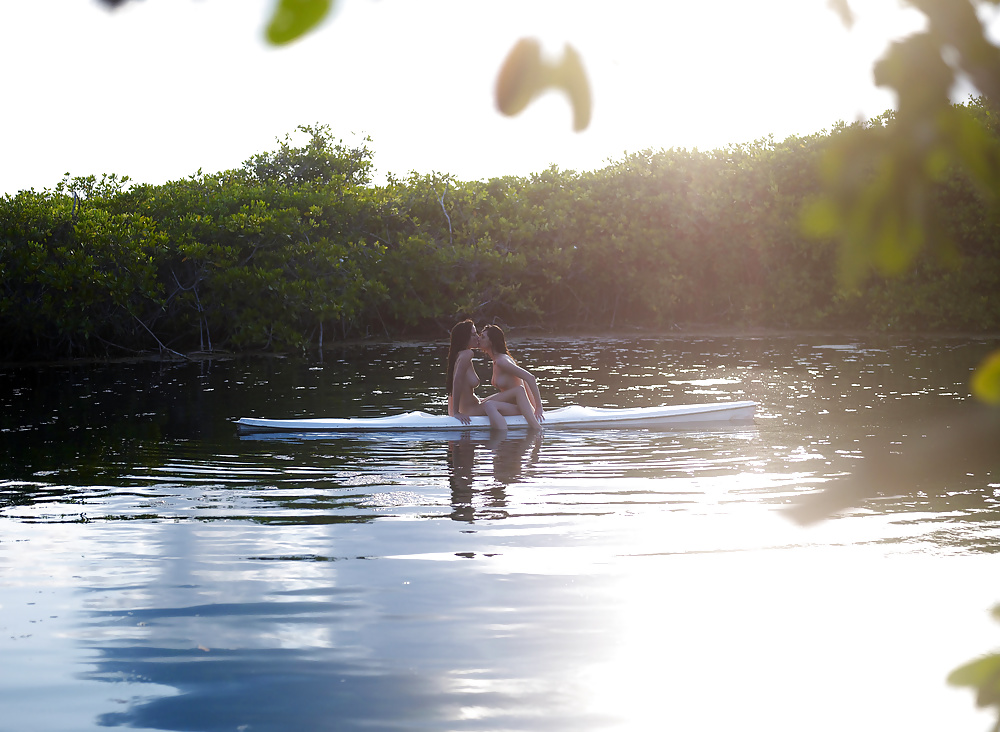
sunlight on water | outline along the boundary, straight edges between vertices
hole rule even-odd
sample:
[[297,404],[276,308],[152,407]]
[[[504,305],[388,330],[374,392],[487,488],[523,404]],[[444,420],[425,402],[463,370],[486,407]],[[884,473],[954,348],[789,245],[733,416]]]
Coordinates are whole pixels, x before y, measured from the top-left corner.
[[[512,341],[517,359],[539,375],[547,405],[627,406],[752,399],[760,403],[754,425],[675,429],[445,435],[237,435],[231,421],[240,416],[356,416],[420,409],[441,411],[441,345],[364,346],[322,363],[231,360],[184,365],[142,364],[0,373],[0,439],[7,441],[0,483],[0,650],[4,724],[41,731],[105,729],[222,730],[338,729],[701,730],[987,729],[990,721],[967,693],[944,685],[948,670],[992,648],[999,632],[986,611],[1000,599],[992,562],[1000,536],[995,454],[970,438],[965,379],[985,344],[973,341],[673,337]],[[853,490],[836,517],[804,526],[791,519],[804,500]]]
[[[856,551],[848,559],[825,550],[796,554],[688,555],[667,563],[651,558],[637,560],[622,573],[614,592],[624,599],[608,622],[615,626],[612,658],[586,669],[586,698],[593,714],[622,720],[609,728],[711,730],[742,728],[833,730],[854,729],[984,729],[989,717],[972,711],[966,694],[944,687],[942,671],[961,661],[963,650],[971,654],[989,630],[981,606],[968,608],[967,590],[987,567],[983,559],[946,567],[908,560],[886,562],[877,552]],[[928,625],[928,618],[955,617],[957,612],[973,625],[957,628]],[[940,591],[955,588],[965,599],[957,603]]]

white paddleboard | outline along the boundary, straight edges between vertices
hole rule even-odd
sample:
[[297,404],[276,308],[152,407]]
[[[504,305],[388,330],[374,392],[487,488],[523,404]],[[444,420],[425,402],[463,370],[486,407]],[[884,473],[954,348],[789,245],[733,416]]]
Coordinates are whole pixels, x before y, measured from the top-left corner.
[[[637,427],[674,424],[713,422],[735,422],[752,420],[756,407],[755,402],[744,401],[617,409],[571,406],[545,411],[544,428],[564,428]],[[345,418],[337,419],[315,418],[282,420],[245,417],[238,420],[237,425],[241,431],[346,432],[361,432],[490,429],[489,419],[485,416],[471,417],[471,424],[464,424],[456,418],[445,415],[432,415],[425,412],[415,411],[396,415],[372,418]],[[520,415],[505,417],[509,428],[527,427],[525,419]]]

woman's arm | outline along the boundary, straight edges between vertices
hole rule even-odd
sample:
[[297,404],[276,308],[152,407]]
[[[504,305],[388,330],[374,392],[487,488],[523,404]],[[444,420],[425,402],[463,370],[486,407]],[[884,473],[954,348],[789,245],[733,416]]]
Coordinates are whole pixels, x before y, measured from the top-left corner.
[[471,417],[460,412],[461,406],[467,395],[474,399],[474,392],[471,388],[467,370],[472,367],[472,351],[467,351],[459,354],[456,360],[453,377],[452,392],[449,396],[449,415],[458,419],[463,424],[471,423]]
[[540,394],[536,378],[530,373],[525,371],[526,376],[522,377],[527,389],[529,395],[534,405],[536,417],[541,421],[544,417],[544,411],[542,405]]
[[521,379],[523,383],[534,408],[536,416],[541,420],[544,414],[539,389],[537,383],[537,379],[529,372],[525,369],[517,365],[509,356],[505,358],[499,358],[494,362],[503,372]]

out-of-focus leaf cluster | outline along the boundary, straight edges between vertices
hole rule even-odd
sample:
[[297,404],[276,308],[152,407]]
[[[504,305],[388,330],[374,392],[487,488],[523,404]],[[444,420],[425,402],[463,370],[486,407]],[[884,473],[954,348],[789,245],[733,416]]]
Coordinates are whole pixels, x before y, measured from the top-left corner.
[[[914,4],[928,10],[930,29],[893,43],[874,69],[876,84],[894,89],[899,100],[896,112],[855,126],[829,147],[821,163],[824,191],[804,209],[804,227],[812,236],[838,238],[842,246],[838,270],[844,287],[853,288],[872,272],[895,275],[911,267],[920,253],[927,247],[945,264],[954,263],[954,244],[941,221],[941,209],[930,204],[936,187],[957,171],[969,177],[986,203],[994,206],[1000,193],[1000,138],[996,137],[997,111],[988,95],[980,98],[974,107],[952,106],[948,99],[958,71],[981,73],[983,31],[977,20],[969,22],[965,15],[973,11],[967,2],[942,2],[928,0]],[[953,18],[964,18],[960,33],[952,29]],[[958,69],[948,64],[958,50]]]
[[[873,70],[876,84],[892,89],[898,97],[896,114],[860,125],[829,147],[821,166],[824,188],[804,210],[804,229],[813,236],[840,239],[839,278],[844,289],[855,288],[873,272],[899,276],[919,266],[919,257],[927,250],[955,271],[962,266],[955,230],[944,222],[947,210],[932,203],[949,181],[961,175],[970,180],[988,213],[982,217],[995,219],[1000,190],[1000,139],[996,135],[1000,106],[1000,49],[989,39],[978,11],[997,0],[907,0],[928,19],[926,29],[892,44]],[[925,447],[918,454],[869,456],[859,473],[837,488],[812,495],[792,510],[801,522],[817,520],[880,491],[908,492],[947,463],[968,466],[984,460],[996,466],[1000,417],[996,409],[970,412],[949,430],[931,430]],[[979,706],[998,708],[996,730],[1000,730],[1000,654],[992,654],[964,665],[948,675],[949,684],[974,688]],[[975,370],[970,386],[975,397],[986,404],[1000,405],[1000,351],[995,351]],[[959,74],[970,80],[983,96],[967,108],[951,105],[949,100]],[[853,17],[847,0],[830,0],[833,7],[848,24]],[[1000,619],[1000,607],[993,614]]]
[[[916,267],[922,253],[929,250],[941,264],[956,270],[960,267],[960,247],[955,239],[955,230],[945,223],[946,209],[933,203],[943,185],[958,174],[967,177],[994,218],[1000,198],[1000,105],[1000,49],[990,40],[977,10],[985,5],[997,5],[996,1],[948,0],[907,0],[928,19],[926,29],[891,44],[874,69],[875,83],[895,91],[898,101],[895,113],[858,125],[834,141],[821,161],[823,191],[803,208],[803,229],[813,237],[838,239],[841,246],[838,270],[842,286],[850,291],[871,274],[898,275]],[[977,372],[971,384],[975,395],[988,403],[1000,403],[996,353]],[[970,80],[983,94],[970,106],[953,106],[949,100],[960,73]],[[847,23],[852,16],[847,0],[831,0],[835,9]]]
[[[1000,654],[995,653],[987,655],[963,665],[951,672],[948,677],[948,683],[955,686],[971,687],[976,693],[976,705],[982,707],[1000,707]],[[993,607],[992,614],[994,619],[1000,621],[1000,606]],[[1000,728],[1000,718],[995,728]]]

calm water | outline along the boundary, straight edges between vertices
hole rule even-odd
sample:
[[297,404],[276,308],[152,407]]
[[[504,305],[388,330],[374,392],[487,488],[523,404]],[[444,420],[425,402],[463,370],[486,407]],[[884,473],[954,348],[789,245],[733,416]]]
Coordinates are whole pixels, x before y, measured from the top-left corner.
[[[999,600],[1000,492],[996,414],[981,415],[967,397],[968,373],[993,344],[957,339],[861,339],[846,337],[664,338],[511,339],[516,356],[539,376],[545,405],[629,406],[753,399],[761,405],[754,425],[693,430],[621,430],[433,436],[239,437],[231,422],[241,416],[356,416],[414,409],[443,412],[443,343],[361,347],[331,353],[322,361],[270,359],[6,369],[0,375],[0,729],[61,731],[119,727],[155,730],[960,730],[986,730],[991,718],[975,709],[971,692],[947,688],[943,679],[954,666],[1000,645],[1000,629],[986,613]],[[789,517],[820,490],[851,506],[833,518],[803,527]]]

